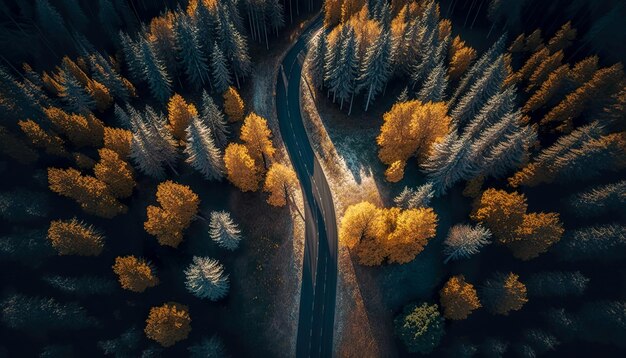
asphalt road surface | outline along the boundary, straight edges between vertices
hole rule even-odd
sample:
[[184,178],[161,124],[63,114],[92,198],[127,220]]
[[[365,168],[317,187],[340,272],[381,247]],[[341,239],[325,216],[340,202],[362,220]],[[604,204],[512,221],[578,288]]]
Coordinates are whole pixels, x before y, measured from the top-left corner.
[[305,246],[296,351],[296,357],[332,357],[332,348],[337,279],[337,225],[331,193],[327,181],[315,156],[305,130],[300,111],[299,96],[302,65],[307,46],[309,35],[321,25],[321,17],[303,33],[284,59],[278,76],[276,93],[277,111],[281,134],[286,145],[289,156],[300,182],[303,193],[305,210]]

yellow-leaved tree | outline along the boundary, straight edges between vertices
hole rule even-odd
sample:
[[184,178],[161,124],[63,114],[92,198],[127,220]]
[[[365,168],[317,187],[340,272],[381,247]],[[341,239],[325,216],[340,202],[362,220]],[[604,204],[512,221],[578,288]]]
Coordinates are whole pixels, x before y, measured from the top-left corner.
[[133,170],[129,163],[121,159],[118,153],[110,149],[103,148],[98,151],[101,160],[94,166],[94,173],[96,177],[107,185],[111,193],[117,198],[126,198],[131,196],[135,184]]
[[267,124],[267,120],[253,112],[251,112],[245,119],[241,131],[240,137],[244,144],[248,149],[248,151],[257,164],[263,163],[263,169],[268,169],[268,162],[272,159],[275,152],[275,149],[271,140],[272,133]]
[[281,207],[286,205],[288,201],[293,201],[292,196],[298,185],[298,180],[294,171],[289,167],[280,163],[273,163],[267,173],[263,190],[270,194],[266,201],[271,205]]
[[223,96],[224,100],[224,110],[230,122],[234,122],[241,121],[244,117],[244,111],[245,105],[239,94],[235,88],[231,86],[226,91]]
[[84,223],[74,218],[70,220],[56,220],[51,222],[48,231],[48,238],[53,246],[60,255],[98,256],[102,252],[104,245],[104,237],[96,230],[91,226]]
[[472,312],[474,310],[481,307],[481,304],[478,298],[476,290],[472,284],[466,282],[463,275],[458,275],[450,278],[446,283],[440,292],[440,302],[444,310],[444,317],[453,320],[462,320],[467,318]]
[[187,307],[178,303],[172,302],[156,307],[151,307],[149,315],[146,321],[146,326],[144,330],[147,337],[158,342],[164,347],[169,347],[182,340],[186,339],[192,329],[190,325],[191,319]]
[[437,216],[431,208],[424,208],[404,210],[397,208],[379,208],[368,202],[361,202],[347,208],[342,219],[339,234],[340,242],[349,248],[355,250],[359,263],[370,266],[382,264],[386,259],[391,263],[406,263],[411,261],[423,250],[429,239],[435,236],[437,220]]
[[144,223],[144,227],[147,232],[155,236],[160,244],[166,246],[177,247],[183,239],[183,232],[190,224],[194,219],[198,211],[200,201],[197,195],[187,186],[175,183],[171,181],[166,181],[158,185],[156,197],[160,206],[153,206],[151,205],[147,207],[147,221]]
[[185,140],[186,136],[185,130],[189,125],[194,117],[199,116],[196,107],[192,104],[185,101],[183,97],[178,94],[174,94],[171,98],[168,104],[168,120],[171,131],[174,137],[179,140]]
[[128,290],[135,292],[143,292],[147,288],[156,286],[159,281],[155,274],[153,269],[149,263],[143,259],[132,256],[125,256],[123,257],[116,257],[113,267],[113,271],[117,275],[122,288]]
[[244,192],[249,191],[257,191],[261,178],[254,160],[250,155],[246,146],[235,143],[230,143],[225,150],[224,159],[228,180]]
[[419,162],[427,157],[433,145],[440,140],[448,133],[451,119],[447,114],[447,108],[444,102],[434,102],[423,103],[418,100],[396,103],[389,112],[385,113],[383,117],[384,122],[377,140],[379,147],[379,157],[384,164],[394,165],[394,169],[388,172],[388,180],[398,181],[400,176],[398,170],[402,163],[406,162],[410,157],[417,156]]

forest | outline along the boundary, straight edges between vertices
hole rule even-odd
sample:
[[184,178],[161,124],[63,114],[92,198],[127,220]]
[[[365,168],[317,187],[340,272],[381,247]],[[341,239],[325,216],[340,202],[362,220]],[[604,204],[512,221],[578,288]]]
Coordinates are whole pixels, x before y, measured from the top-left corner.
[[[332,357],[449,357],[624,356],[626,349],[626,81],[623,64],[626,59],[626,5],[620,1],[438,0],[0,0],[0,269],[0,357],[248,357],[327,356],[314,345],[332,345]],[[317,310],[332,310],[329,332],[316,334]],[[319,309],[320,288],[330,284],[338,291]],[[336,267],[321,264],[324,250],[335,260]],[[307,298],[312,300],[312,318],[302,316]],[[320,283],[322,267],[337,279]],[[301,337],[305,319],[314,323],[306,338]],[[297,136],[293,121],[301,121],[307,133]],[[312,161],[320,162],[321,172],[309,172]],[[307,273],[317,280],[307,292]]]

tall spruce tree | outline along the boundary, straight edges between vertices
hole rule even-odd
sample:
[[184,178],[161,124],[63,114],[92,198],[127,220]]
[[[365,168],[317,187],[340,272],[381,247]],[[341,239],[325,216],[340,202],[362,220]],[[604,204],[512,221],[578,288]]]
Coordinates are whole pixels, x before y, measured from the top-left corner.
[[344,41],[341,46],[338,65],[335,70],[337,73],[334,84],[333,82],[334,91],[341,101],[340,109],[343,108],[344,101],[350,99],[350,106],[348,114],[350,114],[352,107],[353,98],[356,91],[356,83],[358,72],[357,46],[358,46],[356,35],[353,29],[350,29]]
[[202,50],[203,46],[202,40],[199,36],[199,33],[192,20],[185,12],[179,12],[176,16],[174,31],[180,61],[188,80],[196,89],[200,88],[210,82],[209,68],[207,58]]
[[202,107],[201,118],[204,124],[209,128],[216,146],[219,148],[224,149],[227,143],[227,139],[229,132],[223,113],[217,106],[213,100],[206,91],[203,91],[202,98]]
[[422,102],[439,102],[443,100],[448,83],[448,79],[447,70],[442,61],[430,72],[417,96]]
[[214,88],[217,93],[224,93],[232,83],[229,69],[228,68],[226,59],[223,54],[216,41],[213,46],[213,50],[211,60],[211,65],[213,80],[213,84]]
[[462,94],[466,92],[487,70],[499,57],[504,51],[506,44],[506,34],[504,34],[493,44],[491,48],[480,57],[465,74],[457,86],[453,95],[449,102],[451,107],[460,98]]
[[146,38],[141,39],[140,47],[141,61],[143,77],[147,82],[153,97],[162,103],[166,103],[171,95],[171,81],[161,60],[157,56],[150,42]]
[[500,56],[494,63],[490,65],[471,87],[469,91],[461,98],[455,107],[451,110],[450,115],[459,127],[465,125],[468,120],[474,117],[491,97],[499,92],[501,88],[507,73],[503,56]]
[[360,75],[358,80],[359,84],[359,89],[364,89],[367,93],[367,97],[365,111],[367,111],[371,100],[383,89],[391,74],[392,68],[391,66],[393,59],[391,58],[392,54],[390,31],[384,31],[367,49]]
[[222,153],[215,144],[210,129],[202,123],[198,117],[194,117],[186,130],[187,136],[187,140],[185,152],[188,156],[186,161],[195,169],[199,171],[207,180],[219,180],[223,177],[224,167],[222,159]]

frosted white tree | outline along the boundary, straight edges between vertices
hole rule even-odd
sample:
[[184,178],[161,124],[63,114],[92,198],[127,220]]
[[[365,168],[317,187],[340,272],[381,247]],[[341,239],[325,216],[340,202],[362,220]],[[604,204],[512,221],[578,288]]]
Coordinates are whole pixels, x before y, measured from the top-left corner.
[[459,127],[463,126],[471,119],[475,117],[480,110],[490,98],[499,92],[506,77],[507,71],[505,65],[503,56],[500,56],[495,62],[488,67],[483,75],[472,85],[470,89],[459,101],[455,107],[451,110],[450,115],[455,122]]
[[484,73],[490,65],[494,63],[504,50],[506,45],[506,33],[500,37],[496,43],[475,62],[465,74],[457,86],[455,92],[449,102],[450,106],[456,102],[462,94],[478,80]]
[[215,41],[213,48],[211,59],[211,64],[212,74],[215,85],[215,90],[219,93],[225,92],[232,83],[229,69],[228,68],[226,59],[223,54],[218,45]]
[[448,84],[448,79],[447,70],[443,63],[444,62],[440,62],[430,73],[423,85],[417,96],[422,102],[430,102],[428,101],[437,102],[442,101]]
[[221,151],[215,145],[210,129],[201,122],[196,115],[186,129],[186,135],[187,143],[184,151],[188,156],[186,160],[193,168],[197,170],[208,180],[219,180],[223,177],[224,167]]
[[405,187],[401,193],[394,199],[394,203],[399,207],[403,209],[413,209],[417,208],[428,207],[434,195],[433,185],[430,183],[426,183],[414,189],[412,188]]
[[241,232],[237,224],[233,221],[228,212],[222,211],[212,211],[210,217],[210,228],[209,232],[210,236],[219,246],[232,251],[237,248],[241,239]]
[[222,112],[217,106],[213,100],[206,91],[203,91],[202,96],[202,109],[201,118],[203,122],[210,130],[215,143],[218,147],[223,149],[227,143],[227,137],[229,132],[226,121]]
[[392,53],[391,40],[389,31],[385,31],[382,35],[375,40],[367,49],[360,76],[358,80],[360,83],[359,87],[367,90],[367,97],[365,111],[367,111],[371,100],[381,91],[391,74]]
[[574,195],[569,199],[569,204],[574,214],[580,217],[593,216],[597,216],[608,212],[614,210],[626,215],[626,179],[616,183],[594,187],[586,191]]
[[444,242],[444,254],[447,256],[443,263],[462,258],[467,258],[479,252],[482,247],[490,243],[491,233],[488,229],[483,227],[479,224],[474,227],[463,224],[458,224],[450,228],[448,235]]
[[207,257],[202,257],[194,256],[191,263],[185,271],[186,279],[186,287],[191,293],[200,298],[206,298],[213,301],[216,301],[226,296],[230,287],[228,275],[224,273],[224,268],[218,261]]

